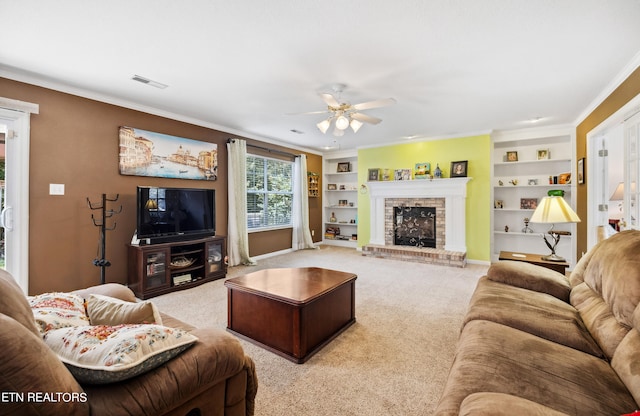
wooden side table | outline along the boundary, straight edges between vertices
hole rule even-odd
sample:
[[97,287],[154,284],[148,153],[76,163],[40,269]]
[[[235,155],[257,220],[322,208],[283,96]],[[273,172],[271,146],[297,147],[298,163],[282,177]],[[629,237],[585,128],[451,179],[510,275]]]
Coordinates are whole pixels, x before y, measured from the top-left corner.
[[566,270],[569,266],[569,263],[565,262],[558,262],[543,260],[542,255],[526,253],[511,252],[505,251],[501,251],[499,255],[499,260],[503,260],[520,261],[529,263],[541,266],[553,270],[562,274],[566,274]]

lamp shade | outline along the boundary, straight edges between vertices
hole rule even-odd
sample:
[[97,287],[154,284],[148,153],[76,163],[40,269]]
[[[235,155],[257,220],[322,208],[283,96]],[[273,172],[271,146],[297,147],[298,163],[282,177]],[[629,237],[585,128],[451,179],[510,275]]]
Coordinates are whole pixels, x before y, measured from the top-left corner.
[[331,119],[326,119],[321,122],[317,123],[317,126],[320,131],[324,134],[325,134],[329,127],[331,122]]
[[355,119],[352,119],[350,123],[350,127],[351,127],[354,133],[355,133],[362,127],[363,123]]
[[335,124],[337,129],[343,130],[347,129],[349,126],[349,119],[343,115],[340,115],[336,120]]
[[562,196],[552,195],[554,196],[547,196],[543,198],[531,217],[529,222],[536,223],[573,223],[580,222],[581,220]]

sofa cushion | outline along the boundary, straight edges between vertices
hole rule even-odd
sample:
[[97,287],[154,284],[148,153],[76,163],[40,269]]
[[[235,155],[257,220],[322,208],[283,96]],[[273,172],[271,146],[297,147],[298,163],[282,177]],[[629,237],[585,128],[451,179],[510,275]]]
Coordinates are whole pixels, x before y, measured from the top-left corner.
[[90,326],[82,326],[49,330],[44,337],[45,342],[67,366],[76,379],[81,383],[104,384],[122,381],[148,371],[164,363],[179,354],[197,341],[196,337],[181,330],[155,325],[140,324],[109,326],[104,325]]
[[470,301],[468,312],[465,317],[464,323],[474,320],[486,320],[506,325],[579,350],[601,358],[605,356],[586,328],[582,321],[578,312],[574,307],[551,295],[496,282],[485,276],[480,278]]
[[640,255],[640,232],[630,230],[621,232],[601,242],[596,246],[584,273],[584,282],[592,289],[602,297],[609,307],[614,317],[622,324],[631,328],[633,313],[640,300]]
[[640,332],[635,328],[630,331],[620,343],[611,361],[611,364],[613,368],[634,397],[636,402],[640,403],[640,373],[637,368],[640,362]]
[[621,340],[626,336],[630,329],[629,327],[619,322],[614,316],[609,306],[601,296],[584,282],[574,287],[571,294],[571,303],[579,312],[582,320],[594,339],[598,344],[608,359],[612,358]]
[[564,275],[544,267],[528,263],[516,261],[501,261],[492,264],[487,273],[490,280],[507,284],[518,287],[551,295],[565,302],[569,302],[569,296],[571,288],[569,281]]
[[153,324],[162,325],[162,320],[159,312],[154,304],[148,301],[138,302],[129,302],[103,295],[91,294],[86,300],[86,309],[91,325],[111,325],[111,326],[123,324]]
[[86,299],[92,294],[95,294],[107,296],[130,302],[136,302],[136,298],[135,295],[131,289],[124,285],[116,283],[108,283],[100,285],[93,286],[83,289],[78,290],[71,292]]
[[[238,339],[223,330],[212,328],[199,328],[193,331],[200,341],[181,354],[160,367],[134,378],[107,385],[83,385],[89,397],[92,416],[137,415],[186,414],[187,412],[179,413],[175,410],[184,402],[202,393],[206,393],[205,400],[209,401],[209,408],[214,408],[222,401],[223,408],[217,412],[212,410],[212,414],[224,414],[224,402],[225,390],[225,381],[235,375],[245,372],[248,377],[247,384],[241,391],[246,391],[248,406],[252,403],[256,393],[256,376],[252,360],[246,357]],[[213,386],[221,384],[222,388],[219,397],[208,392]],[[240,412],[232,414],[246,414]],[[176,384],[180,389],[175,389]]]
[[88,325],[89,323],[84,304],[84,299],[77,295],[70,293],[47,293],[35,296],[30,296],[27,298],[33,312],[33,315],[41,333],[44,333],[50,330],[67,327]]
[[[0,407],[0,413],[4,415],[26,415],[55,416],[62,415],[69,416],[89,414],[89,407],[86,394],[78,383],[52,351],[43,342],[39,333],[35,328],[32,332],[20,322],[4,314],[0,314],[0,345],[2,349],[0,356],[0,392],[13,392],[23,394],[22,399],[13,402],[3,401]],[[45,400],[43,393],[50,393],[49,400]],[[41,395],[30,397],[28,393]]]
[[0,269],[0,313],[12,318],[21,324],[30,331],[39,336],[39,331],[34,320],[34,316],[26,297],[12,276],[5,269]]
[[607,362],[594,356],[494,322],[475,320],[465,326],[460,336],[455,358],[436,413],[437,416],[458,415],[462,401],[471,394],[482,392],[504,393],[535,402],[560,412],[575,415],[621,415],[637,407],[636,403],[618,376]]
[[534,402],[518,397],[506,394],[485,392],[486,393],[475,393],[468,396],[464,399],[461,406],[459,416],[562,416],[566,414]]

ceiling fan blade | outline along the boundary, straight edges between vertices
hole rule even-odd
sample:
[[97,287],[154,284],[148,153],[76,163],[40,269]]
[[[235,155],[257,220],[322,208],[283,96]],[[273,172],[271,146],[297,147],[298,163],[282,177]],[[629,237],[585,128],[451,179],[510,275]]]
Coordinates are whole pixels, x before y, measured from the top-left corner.
[[340,107],[340,103],[337,101],[333,95],[326,93],[319,93],[320,96],[327,105],[333,107]]
[[385,99],[381,99],[373,101],[356,104],[351,107],[357,110],[363,110],[382,107],[391,105],[396,103],[396,100],[392,98]]
[[352,118],[359,121],[375,125],[380,123],[382,120],[378,118],[372,117],[365,114],[359,113],[351,113],[350,116]]
[[285,113],[285,115],[307,115],[320,114],[324,114],[329,113],[329,110],[321,110],[317,111],[306,112],[292,113]]

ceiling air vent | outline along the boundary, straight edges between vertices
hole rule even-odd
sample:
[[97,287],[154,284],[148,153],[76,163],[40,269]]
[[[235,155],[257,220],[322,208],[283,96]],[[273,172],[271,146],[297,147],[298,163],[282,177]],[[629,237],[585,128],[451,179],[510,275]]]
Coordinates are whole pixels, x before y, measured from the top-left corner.
[[168,85],[157,82],[144,77],[138,75],[134,75],[131,79],[145,84],[153,86],[157,88],[163,89],[167,88]]

